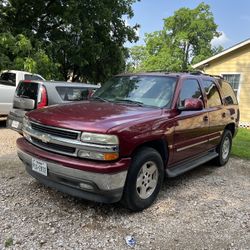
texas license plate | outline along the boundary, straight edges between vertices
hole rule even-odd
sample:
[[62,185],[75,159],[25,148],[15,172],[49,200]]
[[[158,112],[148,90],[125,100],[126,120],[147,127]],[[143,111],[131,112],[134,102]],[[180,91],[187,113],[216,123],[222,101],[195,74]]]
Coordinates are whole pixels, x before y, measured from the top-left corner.
[[11,126],[14,128],[18,128],[19,124],[19,122],[14,120],[13,119]]
[[43,161],[33,158],[32,159],[32,170],[36,172],[45,176],[47,176],[47,163]]

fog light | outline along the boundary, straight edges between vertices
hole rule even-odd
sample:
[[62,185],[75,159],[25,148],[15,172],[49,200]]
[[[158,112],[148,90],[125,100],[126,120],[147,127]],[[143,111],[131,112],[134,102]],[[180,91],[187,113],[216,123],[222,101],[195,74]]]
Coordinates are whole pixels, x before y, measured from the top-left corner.
[[85,183],[81,183],[79,184],[80,188],[89,190],[93,190],[93,187],[89,184]]

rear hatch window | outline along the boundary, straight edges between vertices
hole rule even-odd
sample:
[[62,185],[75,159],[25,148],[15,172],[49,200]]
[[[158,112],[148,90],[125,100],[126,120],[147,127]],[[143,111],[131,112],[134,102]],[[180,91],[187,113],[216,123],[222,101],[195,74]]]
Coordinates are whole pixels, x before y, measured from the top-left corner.
[[88,89],[83,87],[84,88],[78,87],[63,86],[59,87],[56,87],[56,89],[59,95],[63,101],[76,101],[87,100],[88,96],[89,96],[90,92]]
[[39,83],[23,81],[21,81],[18,85],[18,87],[17,87],[14,99],[13,107],[15,108],[27,110],[31,110],[37,107],[37,103],[39,88]]
[[38,92],[38,86],[40,84],[33,82],[27,82],[23,81],[22,83],[21,81],[16,90],[16,96],[23,98],[34,99],[32,100],[37,100]]

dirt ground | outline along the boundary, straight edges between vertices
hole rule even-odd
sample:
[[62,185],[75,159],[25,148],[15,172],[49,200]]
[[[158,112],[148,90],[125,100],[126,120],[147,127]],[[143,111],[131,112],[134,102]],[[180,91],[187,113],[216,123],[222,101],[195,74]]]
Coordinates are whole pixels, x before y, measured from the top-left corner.
[[26,173],[22,163],[16,155],[15,139],[19,136],[16,132],[6,129],[4,122],[0,122],[0,249],[131,249],[126,245],[125,237],[129,235],[133,236],[136,242],[134,249],[246,249],[250,249],[250,162],[232,157],[225,167],[217,168],[209,164],[203,165],[188,173],[173,179],[166,180],[156,202],[148,209],[139,213],[132,213],[117,204],[105,205],[74,198],[44,186],[40,184]]

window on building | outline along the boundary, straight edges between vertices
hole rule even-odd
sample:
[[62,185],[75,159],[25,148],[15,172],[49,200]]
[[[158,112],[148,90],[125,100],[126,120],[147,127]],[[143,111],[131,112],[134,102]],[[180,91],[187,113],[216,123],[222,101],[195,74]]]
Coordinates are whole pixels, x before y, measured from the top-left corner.
[[240,79],[240,74],[222,74],[223,78],[230,83],[230,84],[234,90],[236,97],[238,92]]

